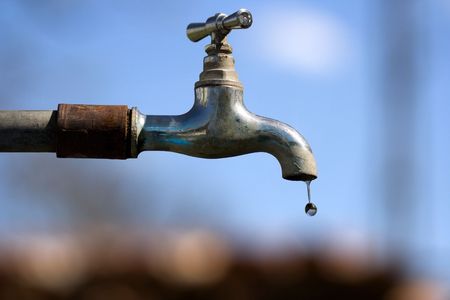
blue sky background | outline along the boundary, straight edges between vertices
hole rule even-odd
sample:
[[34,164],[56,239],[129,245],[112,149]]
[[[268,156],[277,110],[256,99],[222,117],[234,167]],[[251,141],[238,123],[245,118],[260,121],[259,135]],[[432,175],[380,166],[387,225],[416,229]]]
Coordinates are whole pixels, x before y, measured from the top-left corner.
[[[80,218],[87,223],[97,220],[146,228],[184,227],[207,227],[225,232],[242,244],[268,247],[330,245],[350,252],[376,250],[382,252],[387,228],[383,228],[383,177],[377,176],[386,145],[380,144],[381,124],[380,81],[382,33],[380,29],[380,4],[376,1],[154,1],[1,1],[0,6],[0,100],[3,109],[56,109],[58,103],[119,104],[135,105],[145,114],[182,114],[193,104],[193,87],[202,69],[203,48],[207,41],[192,43],[185,37],[185,27],[191,22],[202,21],[217,12],[231,13],[244,6],[253,13],[254,23],[251,29],[233,32],[230,37],[239,76],[245,87],[244,102],[252,112],[286,122],[301,132],[312,146],[319,167],[319,178],[312,183],[312,198],[319,208],[317,216],[311,219],[303,213],[307,199],[305,183],[282,180],[280,166],[272,156],[260,153],[219,160],[204,160],[166,152],[145,152],[137,160],[117,161],[77,160],[57,160],[54,154],[0,154],[0,231],[5,239],[19,234],[64,230],[73,219],[83,216],[83,210],[70,205],[70,190],[80,197],[99,199],[91,206],[100,213]],[[450,239],[448,234],[450,210],[449,160],[450,146],[449,124],[450,106],[450,0],[418,1],[419,45],[417,59],[419,71],[417,119],[414,131],[417,148],[415,159],[418,181],[413,188],[417,199],[412,199],[412,212],[411,231],[405,234],[409,245],[387,245],[405,250],[413,276],[428,276],[450,282]],[[116,210],[111,220],[106,212],[111,196]],[[405,211],[398,211],[398,218],[403,219]],[[75,177],[78,185],[66,181]]]

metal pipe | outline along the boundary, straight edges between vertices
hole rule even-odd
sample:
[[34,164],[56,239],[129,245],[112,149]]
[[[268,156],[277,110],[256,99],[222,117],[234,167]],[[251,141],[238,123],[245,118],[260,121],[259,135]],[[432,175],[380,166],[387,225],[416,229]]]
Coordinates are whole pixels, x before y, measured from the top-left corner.
[[11,111],[0,111],[0,152],[56,152],[57,111],[51,110],[15,110]]

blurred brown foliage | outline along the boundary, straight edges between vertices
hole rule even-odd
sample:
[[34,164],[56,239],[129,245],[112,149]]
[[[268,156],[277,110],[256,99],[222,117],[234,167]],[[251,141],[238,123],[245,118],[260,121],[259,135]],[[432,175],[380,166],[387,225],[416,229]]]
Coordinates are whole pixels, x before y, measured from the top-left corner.
[[375,264],[364,264],[349,257],[322,257],[318,251],[315,255],[296,252],[279,255],[261,255],[256,253],[246,256],[236,255],[223,239],[208,231],[199,230],[190,232],[154,233],[147,237],[130,234],[126,237],[118,232],[106,234],[95,234],[74,239],[74,234],[63,236],[35,236],[16,242],[14,247],[1,247],[0,262],[0,299],[122,299],[126,300],[149,299],[368,299],[387,299],[391,300],[410,299],[445,299],[435,296],[433,287],[424,283],[408,284],[395,268],[387,269]]

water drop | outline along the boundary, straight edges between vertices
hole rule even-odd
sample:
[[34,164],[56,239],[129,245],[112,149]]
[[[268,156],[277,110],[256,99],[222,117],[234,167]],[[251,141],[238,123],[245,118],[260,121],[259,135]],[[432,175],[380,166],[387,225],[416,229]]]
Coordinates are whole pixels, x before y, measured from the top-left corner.
[[311,196],[310,187],[311,181],[306,181],[307,188],[308,202],[305,207],[305,213],[310,216],[312,216],[316,215],[317,211],[318,210],[316,205],[315,204],[311,202]]
[[317,211],[317,208],[315,204],[311,202],[310,202],[306,204],[305,209],[305,213],[310,216],[312,216],[316,215]]

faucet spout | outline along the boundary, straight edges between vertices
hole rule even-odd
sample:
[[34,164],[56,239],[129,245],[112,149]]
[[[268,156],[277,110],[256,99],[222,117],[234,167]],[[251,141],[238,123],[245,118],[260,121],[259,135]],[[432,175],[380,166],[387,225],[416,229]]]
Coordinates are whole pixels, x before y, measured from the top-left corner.
[[315,159],[310,146],[303,136],[292,127],[279,121],[259,116],[255,116],[256,121],[260,129],[255,132],[256,135],[255,152],[265,152],[274,156],[278,161],[282,170],[282,178],[289,180],[311,181],[317,178],[317,171]]
[[140,131],[138,143],[138,152],[153,150],[170,151],[203,158],[223,158],[257,152],[266,152],[272,154],[281,164],[283,178],[291,180],[311,181],[317,177],[316,164],[310,147],[304,138],[293,128],[285,124],[275,120],[255,115],[247,110],[243,103],[243,92],[241,88],[221,85],[223,86],[202,86],[196,88],[194,105],[189,112],[178,116],[148,116],[140,115],[141,120],[145,120]]

